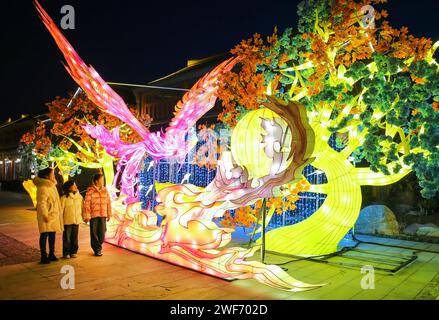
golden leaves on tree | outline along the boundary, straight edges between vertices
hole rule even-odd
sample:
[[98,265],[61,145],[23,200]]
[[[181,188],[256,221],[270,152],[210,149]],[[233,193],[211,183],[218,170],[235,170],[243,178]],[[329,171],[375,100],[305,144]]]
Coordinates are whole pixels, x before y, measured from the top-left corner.
[[265,100],[266,88],[263,75],[256,72],[256,66],[264,61],[267,62],[267,58],[262,55],[262,51],[267,49],[277,40],[276,31],[264,41],[259,34],[255,34],[252,39],[244,40],[230,52],[240,58],[237,68],[239,68],[239,72],[228,72],[221,75],[219,79],[218,97],[220,98],[224,107],[218,118],[221,122],[226,123],[233,127],[236,125],[236,118],[238,114],[236,106],[245,106],[246,109],[250,110],[259,108],[260,102]]

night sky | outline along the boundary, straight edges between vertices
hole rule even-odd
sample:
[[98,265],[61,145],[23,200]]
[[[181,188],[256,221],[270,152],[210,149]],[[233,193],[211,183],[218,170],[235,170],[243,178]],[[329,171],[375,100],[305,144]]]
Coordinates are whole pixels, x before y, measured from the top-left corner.
[[[93,65],[106,81],[144,84],[184,67],[187,59],[204,57],[228,51],[242,39],[250,37],[254,33],[271,34],[275,25],[282,31],[287,27],[295,27],[297,22],[296,7],[298,0],[245,1],[241,0],[229,1],[211,0],[207,1],[131,0],[40,0],[41,4],[58,24],[62,16],[60,10],[63,5],[70,4],[76,9],[76,29],[62,31],[85,62]],[[39,19],[31,0],[2,1],[1,40],[1,100],[0,123],[10,117],[15,120],[22,114],[37,114],[45,110],[44,103],[75,90],[76,86],[60,62],[62,57],[52,38]],[[391,25],[399,27],[405,25],[417,36],[431,37],[434,41],[439,40],[438,20],[439,0],[391,0],[384,6],[389,12]]]

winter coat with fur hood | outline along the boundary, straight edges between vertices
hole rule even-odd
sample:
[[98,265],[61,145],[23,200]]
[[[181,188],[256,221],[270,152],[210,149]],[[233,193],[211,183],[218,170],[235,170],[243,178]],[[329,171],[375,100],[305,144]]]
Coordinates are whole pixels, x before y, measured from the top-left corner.
[[99,189],[95,185],[88,187],[86,194],[83,207],[83,220],[89,220],[93,218],[100,217],[111,217],[112,215],[111,199],[107,190],[104,186]]
[[63,232],[63,220],[62,209],[59,195],[55,183],[47,179],[37,177],[33,179],[33,181],[37,188],[37,218],[39,230],[40,233],[49,232]]

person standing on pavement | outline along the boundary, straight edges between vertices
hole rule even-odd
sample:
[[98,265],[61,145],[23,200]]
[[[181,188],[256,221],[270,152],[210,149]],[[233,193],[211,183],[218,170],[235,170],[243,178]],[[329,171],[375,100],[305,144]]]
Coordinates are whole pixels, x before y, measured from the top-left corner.
[[[39,171],[37,176],[32,180],[37,188],[37,218],[40,235],[39,246],[40,244],[41,259],[40,263],[44,264],[48,264],[52,261],[59,261],[55,254],[55,250],[56,232],[63,232],[63,219],[60,199],[56,185],[56,181],[53,168],[47,168]],[[47,239],[49,243],[49,255],[47,255],[46,247]]]
[[90,222],[90,232],[91,246],[96,256],[102,256],[102,245],[105,238],[106,226],[106,222],[109,221],[112,215],[111,200],[110,196],[104,185],[104,176],[101,174],[96,174],[92,180],[92,185],[87,190],[84,202],[83,211],[83,220],[86,222]]
[[79,192],[74,180],[69,180],[63,184],[61,202],[64,223],[63,242],[63,256],[65,259],[76,258],[78,250],[78,243],[79,225],[82,221],[82,214],[83,198]]

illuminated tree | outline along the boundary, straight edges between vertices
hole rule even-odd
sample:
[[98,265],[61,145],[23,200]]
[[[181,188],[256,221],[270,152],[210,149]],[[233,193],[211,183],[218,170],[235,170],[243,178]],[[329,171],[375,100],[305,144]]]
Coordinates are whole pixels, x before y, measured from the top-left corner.
[[[327,195],[325,202],[311,217],[297,224],[273,230],[267,234],[267,249],[294,254],[323,254],[335,251],[340,240],[352,227],[358,217],[361,206],[361,186],[382,186],[396,182],[412,171],[417,175],[424,197],[429,198],[435,195],[439,187],[439,82],[438,65],[433,55],[438,43],[433,46],[431,40],[410,35],[407,28],[393,29],[386,20],[376,27],[372,27],[364,9],[366,5],[384,4],[385,0],[363,1],[337,0],[333,1],[311,0],[299,5],[299,23],[298,32],[288,28],[281,36],[274,35],[263,41],[258,35],[252,40],[244,41],[232,51],[242,60],[234,73],[224,76],[218,93],[224,104],[224,111],[219,118],[233,128],[241,114],[259,107],[270,95],[284,101],[297,101],[306,107],[310,124],[314,130],[316,139],[312,165],[326,174],[329,183],[318,185],[311,185],[308,191]],[[339,152],[330,147],[328,142],[333,134],[346,137],[338,140],[343,149]],[[375,22],[387,17],[385,10],[375,13]],[[355,167],[348,159],[362,160],[360,167]]]
[[58,167],[65,182],[69,175],[74,175],[76,171],[77,167],[73,162],[67,163],[63,156],[64,152],[57,146],[52,144],[52,138],[49,130],[44,122],[40,121],[34,130],[27,132],[22,136],[19,149],[21,154],[32,154],[31,168],[35,172],[47,167]]
[[40,123],[34,132],[25,133],[21,141],[26,144],[31,144],[34,152],[37,158],[55,161],[65,180],[71,175],[78,173],[78,167],[88,168],[101,169],[105,177],[107,186],[112,185],[114,178],[114,158],[108,154],[102,146],[88,135],[82,127],[86,124],[105,124],[110,130],[118,126],[121,128],[120,133],[121,139],[125,141],[136,141],[137,135],[127,126],[115,117],[103,112],[82,93],[78,93],[67,98],[56,97],[55,100],[47,104],[49,110],[48,114],[53,124],[51,130],[47,129],[44,123]]
[[54,124],[51,133],[57,137],[57,144],[64,153],[65,157],[79,166],[87,168],[101,168],[105,176],[107,186],[112,185],[114,178],[113,157],[109,155],[98,141],[91,138],[85,131],[83,126],[87,124],[91,125],[95,125],[99,124],[104,125],[111,130],[120,125],[120,136],[123,141],[137,141],[138,137],[128,126],[123,124],[119,119],[107,113],[102,112],[98,107],[81,92],[81,93],[69,98],[62,98],[58,97],[48,105],[49,115]]

